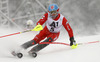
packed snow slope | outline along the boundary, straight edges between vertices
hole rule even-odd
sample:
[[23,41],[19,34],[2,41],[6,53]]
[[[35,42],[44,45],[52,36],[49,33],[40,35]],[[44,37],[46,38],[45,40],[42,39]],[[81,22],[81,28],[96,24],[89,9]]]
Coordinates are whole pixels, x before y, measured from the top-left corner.
[[[2,38],[0,38],[0,62],[100,62],[100,43],[96,43],[85,45],[81,45],[77,47],[79,48],[73,49],[72,49],[68,46],[57,44],[50,44],[50,45],[39,52],[38,51],[38,56],[35,58],[29,56],[27,52],[31,49],[29,48],[28,50],[24,51],[23,50],[24,57],[20,59],[11,55],[11,51],[15,49],[17,49],[17,47],[24,43],[25,42],[26,42],[34,38],[34,36],[39,32],[28,32],[26,33],[20,34],[6,37]],[[94,35],[92,36],[76,36],[75,39],[77,42],[77,43],[81,43],[95,41],[100,40],[100,35]],[[0,36],[1,36],[13,33],[18,32],[18,30],[4,29],[1,28],[0,31]],[[69,38],[67,34],[66,36],[65,32],[62,36],[61,34],[59,38],[56,42],[70,43],[69,42]]]

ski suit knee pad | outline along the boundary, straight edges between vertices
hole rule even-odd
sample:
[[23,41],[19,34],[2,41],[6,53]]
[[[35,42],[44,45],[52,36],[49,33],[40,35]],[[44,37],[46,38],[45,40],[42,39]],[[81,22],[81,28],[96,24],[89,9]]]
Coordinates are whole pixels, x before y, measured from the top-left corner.
[[47,39],[42,42],[53,42],[53,39],[50,37],[47,38]]

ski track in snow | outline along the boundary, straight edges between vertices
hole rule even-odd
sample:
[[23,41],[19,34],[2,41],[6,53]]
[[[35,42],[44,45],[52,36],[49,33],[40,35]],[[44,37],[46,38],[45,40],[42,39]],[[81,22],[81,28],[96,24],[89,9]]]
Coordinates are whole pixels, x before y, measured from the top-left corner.
[[[71,49],[69,46],[52,44],[45,48],[39,52],[38,51],[38,56],[35,58],[30,57],[27,52],[31,49],[29,48],[28,50],[24,51],[23,50],[24,56],[24,57],[20,59],[16,57],[15,57],[10,54],[12,50],[16,48],[25,42],[29,41],[29,40],[33,39],[37,32],[29,32],[21,34],[20,34],[7,37],[1,38],[0,39],[0,62],[100,62],[100,43],[95,43],[86,45],[82,45],[78,46],[79,47],[75,49]],[[78,44],[79,41],[81,43],[95,41],[100,40],[100,35],[95,35],[91,36],[77,37],[75,38]],[[0,36],[13,33],[18,32],[18,30],[4,29],[0,29]],[[69,43],[69,40],[65,39],[64,40],[64,36],[60,35],[59,39],[55,42],[60,42]]]

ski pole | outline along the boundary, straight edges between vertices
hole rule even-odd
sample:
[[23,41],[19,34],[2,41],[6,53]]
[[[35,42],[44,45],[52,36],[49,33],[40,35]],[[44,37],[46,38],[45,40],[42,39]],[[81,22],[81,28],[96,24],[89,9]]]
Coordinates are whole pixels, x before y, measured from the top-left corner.
[[100,41],[92,41],[92,42],[80,43],[78,43],[78,45],[82,45],[91,44],[100,42]]
[[60,44],[70,46],[70,44],[59,42],[41,42],[38,44]]
[[2,36],[0,36],[0,38],[1,38],[14,35],[23,33],[33,31],[38,31],[43,30],[43,27],[41,25],[37,25],[34,29],[27,30],[20,32],[15,33]]
[[[70,46],[70,44],[59,42],[41,42],[38,44],[58,44]],[[100,42],[100,41],[92,41],[92,42],[80,43],[76,43],[79,45],[84,45],[89,44],[96,43]]]

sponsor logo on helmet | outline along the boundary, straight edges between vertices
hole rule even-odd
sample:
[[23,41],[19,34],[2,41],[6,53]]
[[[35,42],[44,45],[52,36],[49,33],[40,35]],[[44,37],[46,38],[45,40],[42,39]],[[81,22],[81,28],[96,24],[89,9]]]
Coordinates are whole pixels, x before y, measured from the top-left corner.
[[51,9],[54,9],[54,6],[51,6]]

